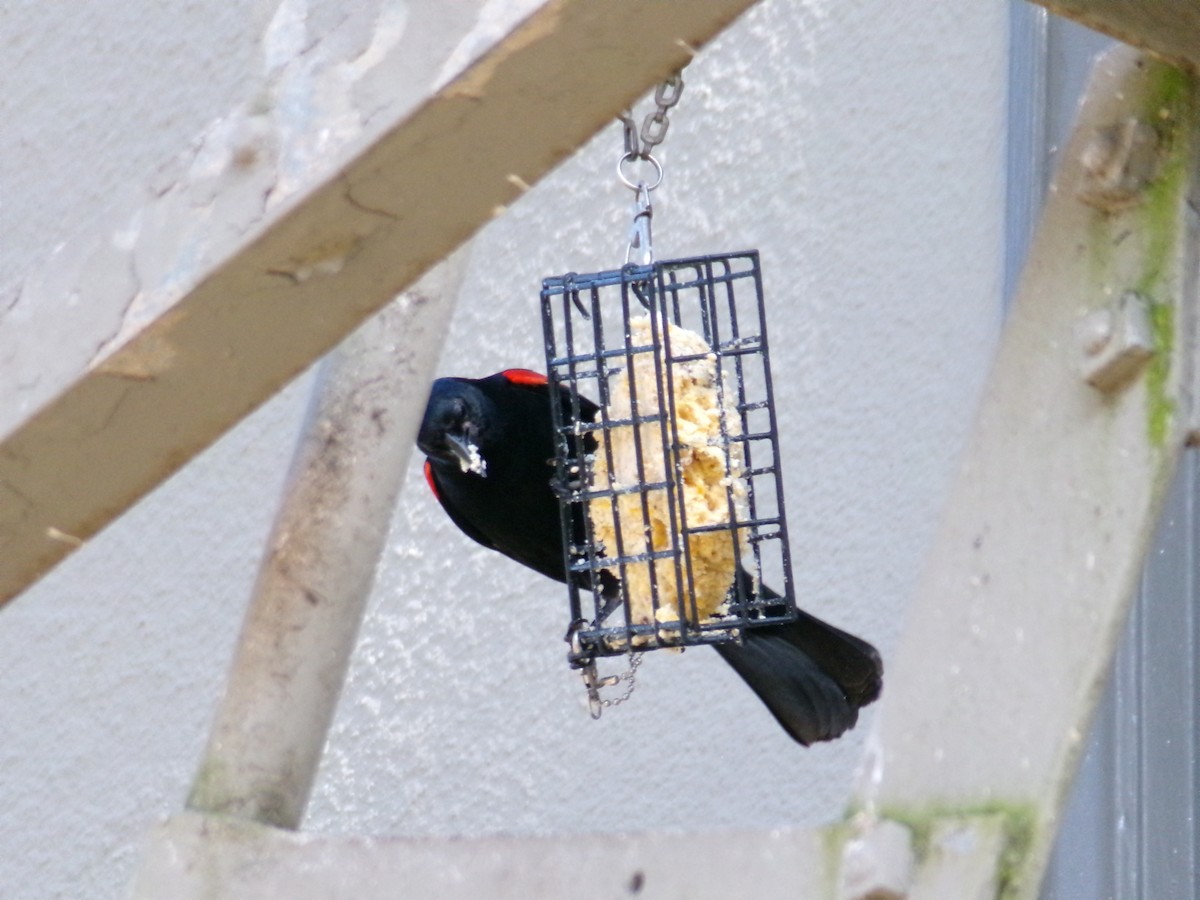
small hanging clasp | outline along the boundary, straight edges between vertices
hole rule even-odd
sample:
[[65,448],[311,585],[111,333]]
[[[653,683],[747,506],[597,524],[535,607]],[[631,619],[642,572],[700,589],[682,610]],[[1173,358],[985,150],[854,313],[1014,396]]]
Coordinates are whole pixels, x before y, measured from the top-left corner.
[[625,259],[626,264],[632,263],[643,266],[647,266],[653,264],[652,223],[653,209],[650,200],[650,189],[643,183],[639,183],[636,189],[637,193],[634,205],[634,212]]
[[[622,704],[630,698],[636,686],[636,672],[642,661],[642,655],[631,650],[629,654],[629,666],[626,671],[618,675],[599,676],[595,660],[591,659],[581,669],[581,674],[587,695],[590,715],[594,719],[599,719],[604,709]],[[601,698],[600,689],[615,686],[624,682],[627,686],[620,696],[609,698]]]
[[[584,657],[580,633],[589,623],[584,619],[576,619],[570,626],[566,637],[571,649],[572,666],[579,669],[586,690],[590,715],[594,719],[600,719],[604,708],[620,705],[629,699],[636,687],[636,672],[642,661],[640,653],[629,652],[629,667],[623,674],[600,677],[594,655]],[[620,696],[613,698],[603,698],[600,693],[601,689],[615,686],[623,682],[627,683],[626,688]]]

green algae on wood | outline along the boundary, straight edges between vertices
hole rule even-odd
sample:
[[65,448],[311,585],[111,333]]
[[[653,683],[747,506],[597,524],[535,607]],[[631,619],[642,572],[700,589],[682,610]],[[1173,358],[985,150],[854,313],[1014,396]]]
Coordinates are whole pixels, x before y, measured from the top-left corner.
[[997,864],[997,900],[1009,900],[1019,896],[1024,868],[1036,834],[1036,809],[1034,805],[996,801],[991,801],[973,806],[953,807],[936,805],[924,809],[913,807],[898,807],[881,810],[882,817],[906,825],[912,833],[914,854],[919,866],[929,858],[934,826],[941,822],[973,818],[994,818],[1000,821],[1004,836],[1003,845]]
[[1147,437],[1153,447],[1164,447],[1175,410],[1175,402],[1167,393],[1175,344],[1177,295],[1180,287],[1172,277],[1171,261],[1178,248],[1181,211],[1188,180],[1188,161],[1192,135],[1184,132],[1184,126],[1192,120],[1193,86],[1191,77],[1181,70],[1164,63],[1158,63],[1154,83],[1147,96],[1145,115],[1154,124],[1160,139],[1161,162],[1156,178],[1147,186],[1139,214],[1144,250],[1143,265],[1134,289],[1147,300],[1155,352],[1147,367]]

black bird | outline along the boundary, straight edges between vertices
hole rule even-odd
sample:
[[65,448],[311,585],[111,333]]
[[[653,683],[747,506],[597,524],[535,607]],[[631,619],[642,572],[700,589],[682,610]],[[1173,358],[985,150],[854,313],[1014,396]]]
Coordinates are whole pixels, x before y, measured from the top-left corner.
[[[440,378],[433,385],[416,443],[427,456],[424,469],[429,486],[451,519],[469,537],[557,581],[566,581],[558,501],[551,489],[548,462],[554,455],[554,440],[547,378],[531,370],[509,369],[481,379]],[[882,685],[882,660],[873,646],[800,610],[796,622],[746,629],[742,643],[717,644],[714,648],[760,698],[788,734],[802,745],[834,739],[856,724],[859,709],[877,699]],[[581,418],[590,422],[599,407],[580,396]],[[569,394],[561,388],[564,422],[571,419]],[[615,578],[601,586],[606,597],[615,593]],[[582,513],[573,538],[582,542]],[[763,587],[767,596],[779,596]]]

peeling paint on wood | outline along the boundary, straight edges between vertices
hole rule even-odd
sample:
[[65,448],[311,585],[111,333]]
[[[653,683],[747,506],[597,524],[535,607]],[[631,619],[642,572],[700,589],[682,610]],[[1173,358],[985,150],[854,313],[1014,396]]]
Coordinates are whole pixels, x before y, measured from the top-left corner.
[[216,123],[172,164],[149,179],[151,198],[140,210],[120,212],[89,241],[63,246],[43,269],[31,274],[3,317],[0,343],[0,485],[27,502],[0,508],[0,542],[6,553],[0,573],[0,602],[10,599],[72,549],[44,536],[49,524],[84,541],[275,392],[519,195],[510,173],[532,184],[612,118],[613,114],[689,57],[684,45],[701,46],[751,4],[751,0],[706,0],[685,4],[598,4],[582,0],[555,0],[537,5],[515,28],[456,55],[469,63],[435,94],[429,89],[476,20],[457,7],[457,17],[426,7],[403,23],[389,15],[364,25],[366,48],[302,30],[305,4],[283,4],[269,33],[262,89],[251,103]]

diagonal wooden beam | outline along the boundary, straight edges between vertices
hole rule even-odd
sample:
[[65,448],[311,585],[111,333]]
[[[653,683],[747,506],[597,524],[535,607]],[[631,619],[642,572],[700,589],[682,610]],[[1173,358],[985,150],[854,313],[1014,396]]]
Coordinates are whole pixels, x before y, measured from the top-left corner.
[[[211,128],[180,164],[151,178],[152,200],[102,233],[64,248],[16,290],[0,293],[0,603],[8,601],[200,451],[491,219],[655,82],[687,62],[691,54],[751,5],[753,0],[693,0],[687,3],[630,3],[623,0],[545,0],[464,68],[455,59],[489,24],[428,0],[412,4],[408,22],[380,19],[368,51],[304,68],[318,53],[309,42],[291,48],[286,37],[301,25],[287,20],[267,36],[278,59],[259,99]],[[438,56],[406,33],[443,26],[457,20],[458,32],[434,34],[449,51]],[[286,101],[296,88],[309,101],[335,94],[346,99],[330,110]],[[379,73],[405,76],[394,92]],[[313,153],[332,134],[334,150]],[[286,19],[293,4],[283,0],[279,15]]]
[[1105,33],[1128,44],[1146,49],[1187,68],[1200,71],[1200,3],[1195,0],[1032,0],[1058,15],[1073,19],[1088,27]]
[[1196,268],[1197,222],[1190,201],[1200,154],[1200,108],[1194,76],[1132,48],[1120,46],[1100,58],[1050,192],[968,447],[954,481],[900,644],[889,661],[889,680],[879,720],[876,778],[863,800],[867,806],[924,834],[942,818],[984,814],[1001,817],[1007,845],[1000,877],[1005,897],[1036,897],[1061,810],[1169,487],[1190,427],[1197,348]]

